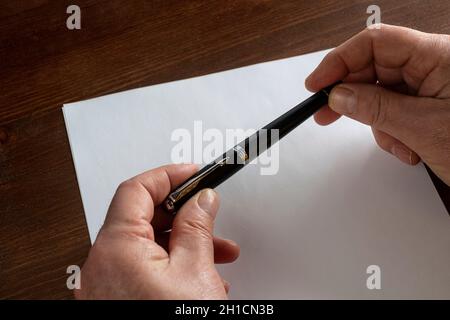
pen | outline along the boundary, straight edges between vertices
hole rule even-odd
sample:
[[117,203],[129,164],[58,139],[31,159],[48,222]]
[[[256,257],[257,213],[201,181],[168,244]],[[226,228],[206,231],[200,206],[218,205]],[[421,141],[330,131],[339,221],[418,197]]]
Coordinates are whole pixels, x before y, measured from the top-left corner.
[[212,162],[205,166],[170,193],[163,203],[166,211],[173,214],[190,198],[199,191],[206,188],[215,188],[257,157],[311,116],[328,102],[328,96],[334,86],[340,83],[340,81],[317,92],[265,126],[239,143]]

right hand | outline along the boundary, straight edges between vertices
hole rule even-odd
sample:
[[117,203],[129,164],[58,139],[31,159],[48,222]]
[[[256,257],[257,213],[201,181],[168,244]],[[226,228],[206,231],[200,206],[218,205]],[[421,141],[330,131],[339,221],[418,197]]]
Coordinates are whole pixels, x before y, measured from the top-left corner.
[[407,28],[385,25],[381,25],[380,29],[366,29],[330,52],[304,83],[309,90],[316,91],[344,78],[344,83],[335,87],[330,93],[329,104],[314,115],[318,124],[327,125],[344,115],[371,126],[376,141],[382,149],[393,154],[402,161],[410,165],[415,165],[422,159],[446,184],[450,186],[450,36],[424,33]]
[[81,288],[75,291],[75,297],[81,299],[226,299],[229,285],[219,274],[214,263],[228,263],[233,261],[239,256],[239,247],[232,241],[214,237],[213,232],[214,221],[219,207],[218,195],[212,190],[202,190],[183,205],[173,220],[171,232],[158,232],[157,224],[164,224],[164,218],[157,222],[158,217],[169,217],[160,205],[172,189],[197,172],[196,165],[168,165],[145,172],[121,184],[117,190],[110,205],[105,222],[100,231],[81,272]]

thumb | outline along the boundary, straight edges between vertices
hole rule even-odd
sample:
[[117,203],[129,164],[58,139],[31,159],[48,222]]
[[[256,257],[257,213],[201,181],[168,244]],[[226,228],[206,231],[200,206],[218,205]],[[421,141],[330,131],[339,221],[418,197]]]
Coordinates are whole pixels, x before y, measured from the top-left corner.
[[331,91],[328,103],[330,108],[334,111],[368,125],[375,129],[382,131],[396,138],[408,146],[413,147],[417,145],[417,141],[421,135],[418,119],[422,119],[427,116],[429,110],[426,106],[431,104],[430,99],[404,95],[385,89],[378,85],[366,84],[346,83],[337,86]]
[[206,189],[199,192],[181,207],[174,220],[171,234],[169,242],[169,251],[171,259],[179,260],[179,263],[186,263],[190,264],[199,262],[203,264],[214,264],[213,231],[214,220],[216,216],[219,206],[219,199],[217,193],[211,189]]

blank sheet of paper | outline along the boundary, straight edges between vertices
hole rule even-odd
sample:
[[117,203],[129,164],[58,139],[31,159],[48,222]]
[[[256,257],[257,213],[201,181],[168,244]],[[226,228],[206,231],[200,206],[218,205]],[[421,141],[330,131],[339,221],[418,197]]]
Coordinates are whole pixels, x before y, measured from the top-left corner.
[[[249,165],[216,189],[221,197],[221,207],[216,225],[216,234],[239,242],[242,256],[234,264],[219,266],[220,273],[232,284],[230,296],[237,299],[294,298],[450,298],[450,219],[423,166],[409,167],[379,149],[373,140],[370,128],[347,119],[342,119],[327,127],[319,127],[311,118],[279,142],[279,172],[275,175],[261,175],[259,165]],[[120,182],[149,169],[171,162],[171,150],[178,143],[170,139],[174,129],[184,128],[192,132],[195,120],[201,120],[203,129],[258,129],[310,95],[304,88],[304,79],[321,60],[326,52],[318,52],[292,58],[265,63],[195,78],[142,88],[66,105],[63,110],[91,241],[95,239],[115,190]],[[381,273],[381,289],[368,290],[366,269],[372,265],[379,266]]]

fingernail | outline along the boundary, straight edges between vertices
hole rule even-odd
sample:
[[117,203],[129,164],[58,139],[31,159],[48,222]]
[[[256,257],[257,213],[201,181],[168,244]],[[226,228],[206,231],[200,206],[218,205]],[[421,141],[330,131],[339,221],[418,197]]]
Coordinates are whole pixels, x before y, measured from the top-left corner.
[[329,99],[329,105],[331,109],[340,114],[349,115],[354,114],[356,107],[356,98],[354,92],[350,89],[342,86],[338,86],[333,89],[330,94]]
[[392,154],[396,156],[398,159],[407,164],[412,165],[412,154],[411,150],[402,145],[394,145],[391,150]]
[[199,197],[197,201],[200,208],[206,212],[214,217],[215,217],[217,211],[216,208],[216,193],[211,189],[206,189],[201,191]]

